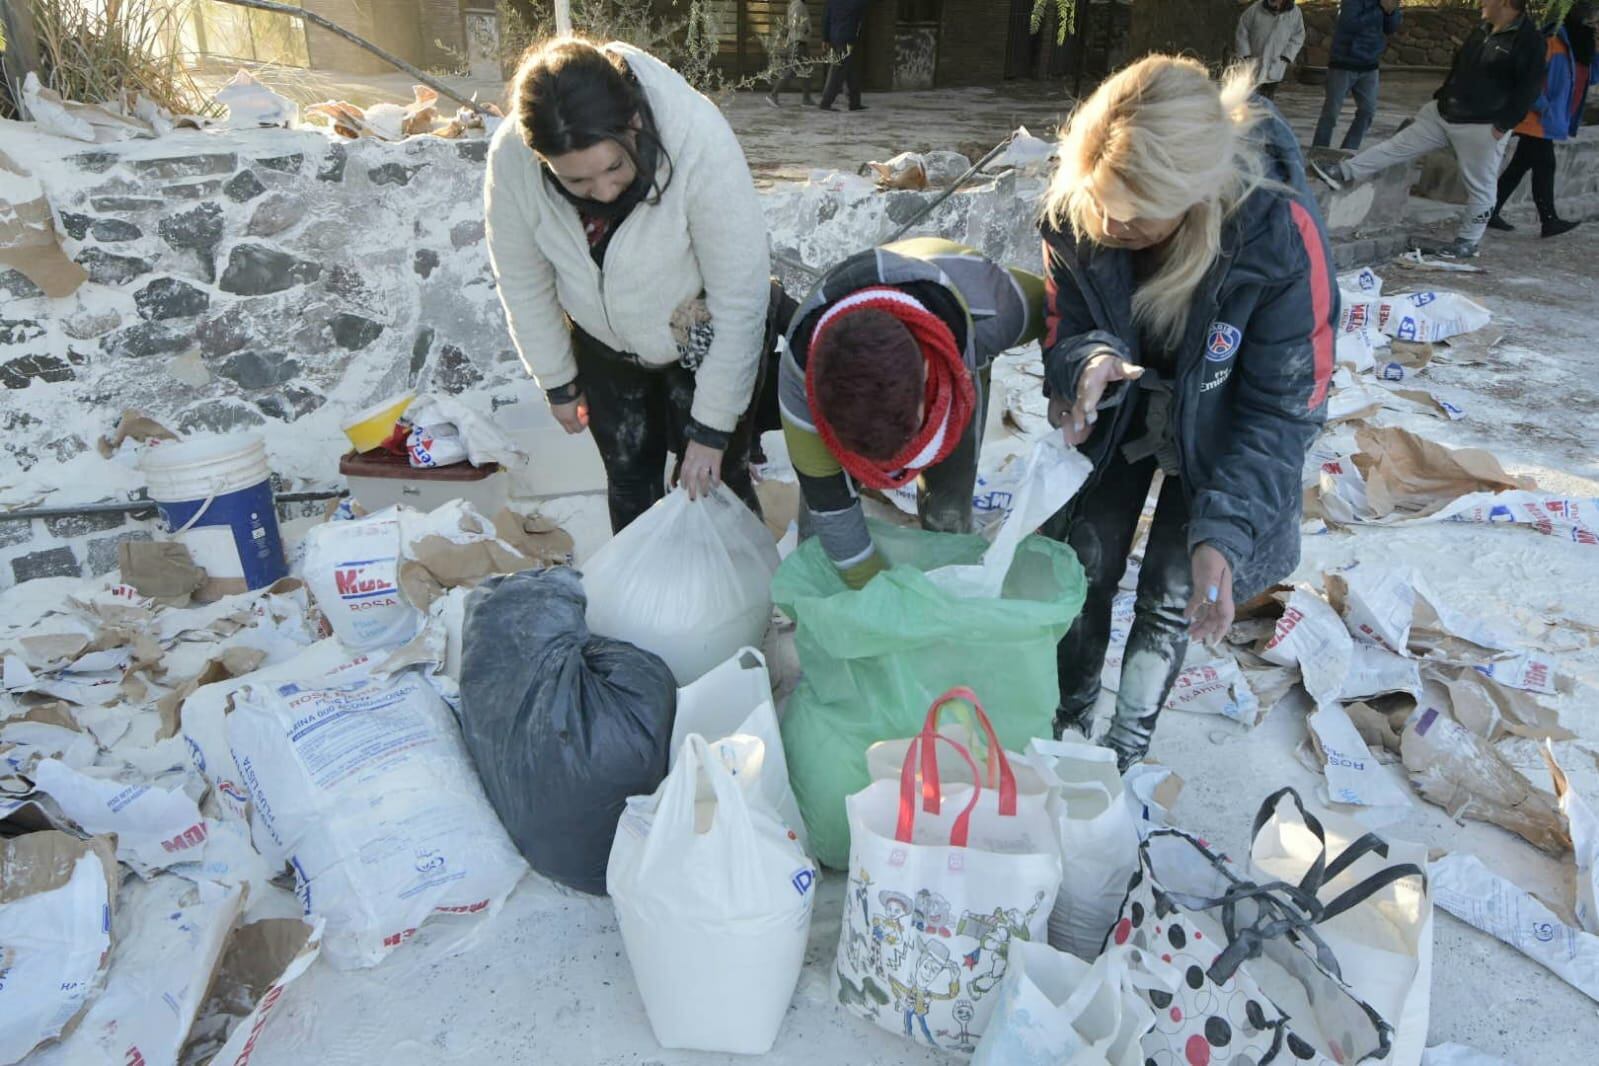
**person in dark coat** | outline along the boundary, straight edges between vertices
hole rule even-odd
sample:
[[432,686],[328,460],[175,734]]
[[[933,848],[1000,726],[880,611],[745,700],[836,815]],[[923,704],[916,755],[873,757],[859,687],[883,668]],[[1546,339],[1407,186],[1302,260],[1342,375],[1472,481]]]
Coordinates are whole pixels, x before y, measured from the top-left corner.
[[1494,212],[1488,227],[1509,232],[1515,228],[1501,217],[1502,208],[1530,171],[1532,178],[1532,195],[1541,225],[1541,237],[1548,238],[1567,233],[1581,223],[1559,218],[1555,201],[1556,156],[1554,145],[1577,136],[1591,83],[1595,50],[1595,9],[1589,0],[1576,0],[1563,21],[1546,28],[1548,68],[1543,92],[1514,131],[1518,136],[1517,147],[1500,179]]
[[1301,465],[1324,422],[1339,311],[1330,247],[1294,135],[1271,104],[1255,98],[1252,74],[1237,69],[1219,83],[1195,60],[1157,54],[1110,78],[1075,112],[1058,145],[1059,167],[1046,200],[1043,232],[1046,274],[1044,359],[1051,418],[1094,465],[1089,482],[1045,530],[1073,546],[1086,571],[1088,590],[1083,611],[1060,645],[1057,735],[1069,728],[1089,732],[1110,634],[1111,608],[1156,473],[1163,475],[1143,560],[1113,719],[1098,742],[1116,751],[1122,769],[1143,758],[1192,638],[1214,643],[1230,630],[1235,607],[1291,574],[1300,557]]
[[1332,37],[1323,108],[1313,136],[1313,147],[1328,147],[1345,100],[1353,93],[1356,103],[1356,115],[1342,142],[1343,150],[1358,150],[1375,117],[1379,92],[1379,66],[1389,38],[1398,28],[1402,17],[1398,0],[1341,0]]
[[827,0],[823,20],[823,40],[833,53],[826,82],[819,104],[821,110],[830,111],[841,90],[847,88],[849,111],[860,111],[866,109],[861,101],[859,49],[859,39],[870,0]]

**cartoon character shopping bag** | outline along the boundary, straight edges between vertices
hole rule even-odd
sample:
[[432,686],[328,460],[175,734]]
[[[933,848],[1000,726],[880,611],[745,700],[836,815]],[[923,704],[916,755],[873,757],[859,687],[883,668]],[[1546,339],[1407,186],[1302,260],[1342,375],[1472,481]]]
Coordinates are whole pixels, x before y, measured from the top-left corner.
[[[1061,878],[1061,862],[1049,817],[1040,804],[1018,804],[1015,776],[1001,750],[997,789],[973,784],[983,778],[967,749],[936,731],[936,715],[906,751],[899,779],[877,781],[847,799],[851,838],[848,891],[834,978],[837,997],[848,1009],[912,1040],[956,1052],[971,1053],[995,1005],[1012,941],[1042,941]],[[934,745],[951,745],[970,766],[971,775],[961,782],[942,783]]]

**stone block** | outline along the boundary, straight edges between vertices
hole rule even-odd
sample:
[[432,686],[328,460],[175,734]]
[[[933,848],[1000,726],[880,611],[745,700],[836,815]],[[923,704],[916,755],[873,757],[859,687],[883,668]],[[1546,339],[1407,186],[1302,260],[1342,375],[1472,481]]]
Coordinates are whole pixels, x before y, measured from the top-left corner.
[[158,223],[158,231],[162,239],[172,248],[194,250],[208,256],[220,241],[223,230],[223,213],[219,204],[207,202],[192,209],[169,215]]
[[36,579],[54,577],[81,577],[81,567],[75,553],[68,547],[58,547],[20,556],[11,560],[11,567],[15,583],[20,583]]
[[326,398],[303,387],[290,385],[277,395],[269,395],[258,400],[257,405],[261,412],[269,417],[287,422],[292,422],[318,409],[326,402]]
[[175,278],[165,277],[155,279],[134,294],[134,301],[141,317],[147,320],[162,320],[191,317],[205,312],[210,306],[210,295],[201,289]]
[[124,195],[100,195],[90,197],[90,204],[96,212],[135,213],[159,208],[165,205],[165,201],[155,198]]
[[38,321],[27,319],[12,319],[0,318],[0,345],[20,345],[44,337],[45,331]]
[[119,550],[121,543],[150,541],[154,538],[148,530],[131,530],[118,535],[90,540],[85,548],[85,560],[90,576],[102,576],[119,570]]
[[170,200],[205,200],[216,196],[222,192],[224,185],[220,180],[207,180],[166,186],[162,190],[163,196]]
[[485,222],[480,219],[469,219],[455,224],[450,231],[450,236],[452,247],[457,250],[479,243],[485,238]]
[[230,173],[236,169],[238,164],[237,156],[232,153],[203,153],[192,155],[152,159],[134,160],[128,164],[135,173],[144,178],[156,180],[167,180]]
[[121,313],[112,308],[100,308],[80,307],[64,316],[61,322],[63,331],[70,339],[87,340],[101,336],[120,325],[122,318]]
[[0,521],[0,548],[11,547],[31,540],[33,536],[33,526],[31,520]]
[[413,271],[424,279],[429,277],[440,261],[438,253],[429,249],[417,249],[413,257]]
[[294,153],[288,155],[265,158],[260,158],[253,160],[256,165],[270,170],[292,174],[300,173],[304,160],[304,155],[300,153]]
[[195,336],[202,354],[210,359],[223,356],[247,347],[251,338],[249,317],[243,307],[236,304],[228,307],[219,314],[202,320],[195,328]]
[[223,186],[223,191],[228,198],[237,203],[244,203],[264,193],[266,188],[251,170],[243,170]]
[[485,138],[458,141],[456,147],[459,158],[469,161],[481,163],[486,161],[488,142]]
[[91,216],[73,212],[61,211],[60,216],[61,226],[72,240],[81,240],[85,239],[94,220]]
[[289,192],[273,192],[256,206],[248,224],[247,233],[252,236],[273,236],[293,226],[306,215],[307,204],[304,196]]
[[98,218],[93,221],[90,231],[95,239],[103,243],[113,243],[140,239],[143,235],[142,229],[133,223],[115,218]]
[[204,432],[224,434],[260,426],[265,423],[265,418],[252,407],[237,399],[229,398],[221,400],[211,399],[201,401],[183,413],[174,429],[181,434]]
[[334,143],[329,146],[328,151],[317,173],[317,180],[327,182],[343,182],[347,159],[347,152],[342,144]]
[[51,517],[43,520],[45,527],[50,534],[61,539],[73,539],[95,533],[100,533],[121,528],[127,522],[127,512],[97,512]]
[[382,324],[362,316],[341,312],[333,316],[329,323],[335,343],[341,348],[351,351],[359,350],[368,346],[380,336],[384,329]]
[[414,384],[425,364],[434,340],[435,332],[432,327],[424,326],[418,332],[413,343],[409,374],[410,383]]
[[389,162],[368,168],[368,178],[372,184],[379,186],[393,185],[404,186],[408,184],[416,172],[421,169],[421,164],[408,166],[400,163]]
[[0,290],[17,299],[28,299],[40,297],[45,294],[24,274],[17,270],[0,268]]
[[119,158],[116,154],[105,152],[84,152],[69,157],[66,159],[80,170],[90,173],[103,173],[115,166]]
[[192,342],[188,335],[157,322],[146,321],[137,323],[125,329],[101,338],[101,349],[108,355],[115,357],[141,358],[157,355],[171,354],[187,350]]
[[98,248],[88,248],[79,253],[76,261],[86,269],[90,280],[98,284],[113,285],[125,284],[150,271],[153,265],[147,260],[139,257],[117,255]]
[[219,285],[223,291],[241,295],[259,295],[283,291],[298,285],[315,281],[322,273],[321,265],[263,245],[253,244],[240,244],[233,248]]
[[275,387],[289,383],[300,373],[301,363],[281,352],[247,350],[234,353],[216,367],[217,374],[234,381],[243,389],[252,390]]
[[25,389],[35,381],[57,383],[74,380],[76,376],[71,366],[59,357],[48,354],[23,355],[0,364],[0,385],[7,389]]
[[435,378],[436,384],[447,393],[458,394],[482,382],[485,376],[461,349],[452,345],[445,345],[441,350]]

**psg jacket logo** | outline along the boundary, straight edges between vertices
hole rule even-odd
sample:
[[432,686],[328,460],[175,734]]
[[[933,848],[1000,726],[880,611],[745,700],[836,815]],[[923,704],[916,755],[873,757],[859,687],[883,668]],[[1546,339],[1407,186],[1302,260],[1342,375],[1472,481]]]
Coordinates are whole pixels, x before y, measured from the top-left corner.
[[1210,328],[1207,341],[1205,355],[1208,360],[1219,362],[1230,358],[1237,350],[1241,341],[1241,332],[1236,326],[1223,322],[1214,322]]

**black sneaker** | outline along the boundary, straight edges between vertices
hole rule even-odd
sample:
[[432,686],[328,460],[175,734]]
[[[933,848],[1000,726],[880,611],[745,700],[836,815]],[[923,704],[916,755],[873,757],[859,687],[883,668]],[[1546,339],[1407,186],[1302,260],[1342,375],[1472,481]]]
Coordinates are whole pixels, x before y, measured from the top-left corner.
[[1479,242],[1469,241],[1462,238],[1441,245],[1432,253],[1440,259],[1468,259],[1477,257],[1479,253]]
[[864,111],[868,109],[865,105],[853,105],[848,108],[849,112],[855,112]]
[[1556,218],[1542,224],[1541,237],[1546,238],[1558,236],[1571,231],[1579,226],[1581,222],[1560,219]]
[[1495,213],[1490,218],[1487,224],[1490,229],[1503,232],[1513,232],[1516,228],[1507,221],[1499,214]]

